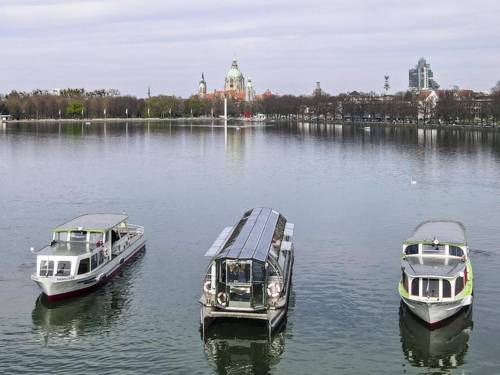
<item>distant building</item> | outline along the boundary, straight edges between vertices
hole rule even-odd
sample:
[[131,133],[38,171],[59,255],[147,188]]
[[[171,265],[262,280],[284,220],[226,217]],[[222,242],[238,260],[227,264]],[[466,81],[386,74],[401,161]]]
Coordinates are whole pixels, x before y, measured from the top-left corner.
[[199,83],[199,96],[201,97],[205,97],[207,93],[207,86],[206,82],[204,78],[204,73],[202,73],[201,79]]
[[234,58],[232,64],[227,74],[225,79],[224,90],[227,91],[245,92],[245,80],[243,75],[239,68],[236,58],[235,60]]
[[322,90],[320,86],[320,82],[318,82],[320,81],[316,82],[316,87],[314,91],[313,90],[313,95],[316,96],[320,96],[322,94]]
[[239,101],[250,101],[255,100],[256,96],[252,81],[250,78],[246,84],[243,73],[240,71],[237,60],[233,59],[231,66],[226,75],[224,82],[224,90],[215,90],[211,93],[207,93],[207,85],[202,73],[202,78],[199,83],[198,96],[201,97],[211,98],[220,97],[227,97]]
[[418,62],[415,68],[409,70],[409,88],[416,90],[436,90],[439,88],[439,84],[434,80],[433,72],[430,66],[423,57]]
[[251,78],[249,78],[247,83],[246,92],[247,92],[246,99],[248,101],[253,101],[255,98],[255,92]]

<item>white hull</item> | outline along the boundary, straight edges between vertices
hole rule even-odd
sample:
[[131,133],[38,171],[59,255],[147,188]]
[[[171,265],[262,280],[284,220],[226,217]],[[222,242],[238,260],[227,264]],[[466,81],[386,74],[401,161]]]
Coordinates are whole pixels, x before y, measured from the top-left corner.
[[435,324],[447,319],[459,312],[462,308],[471,304],[472,302],[472,295],[459,300],[448,302],[424,302],[411,300],[406,298],[402,298],[404,302],[413,313],[421,319],[429,324]]
[[68,297],[98,286],[98,284],[103,284],[128,261],[144,248],[145,244],[144,236],[140,236],[127,248],[103,266],[84,275],[73,277],[39,277],[33,274],[32,278],[42,291],[46,295],[51,299],[56,299]]

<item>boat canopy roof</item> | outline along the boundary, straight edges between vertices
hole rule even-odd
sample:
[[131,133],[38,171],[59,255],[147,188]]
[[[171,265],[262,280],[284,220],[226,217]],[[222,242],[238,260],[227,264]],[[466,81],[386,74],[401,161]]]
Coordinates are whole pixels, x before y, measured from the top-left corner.
[[243,259],[251,259],[265,262],[268,256],[280,214],[276,211],[269,208],[255,208],[246,212],[235,227],[229,238],[216,258]]
[[411,236],[406,241],[406,243],[432,243],[436,239],[441,243],[466,244],[465,229],[462,223],[455,221],[448,221],[444,220],[442,221],[427,221],[422,223],[417,226]]
[[61,225],[54,229],[55,232],[74,231],[89,231],[104,232],[111,228],[116,226],[127,220],[128,216],[124,214],[114,214],[103,213],[99,214],[88,214],[77,217],[68,222]]
[[458,258],[430,257],[410,256],[412,257],[407,257],[402,260],[402,266],[410,277],[422,277],[422,276],[451,278],[456,276],[458,273],[463,272],[466,266],[462,259]]

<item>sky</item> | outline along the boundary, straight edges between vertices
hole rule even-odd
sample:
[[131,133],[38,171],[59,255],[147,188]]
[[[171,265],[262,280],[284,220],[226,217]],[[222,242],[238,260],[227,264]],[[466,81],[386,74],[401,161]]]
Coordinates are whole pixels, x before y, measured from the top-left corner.
[[0,93],[7,93],[14,89],[28,91],[36,88],[47,89],[70,87],[82,87],[86,89],[114,88],[125,94],[146,97],[149,85],[152,95],[165,94],[186,97],[197,92],[200,75],[204,72],[209,92],[223,87],[225,75],[235,56],[246,79],[251,78],[258,94],[268,89],[277,94],[311,94],[317,81],[326,92],[334,94],[356,90],[382,92],[385,73],[390,76],[391,93],[404,90],[408,87],[408,70],[415,65],[420,57],[425,57],[432,67],[436,81],[444,88],[457,87],[487,92],[500,78],[500,0],[307,0],[303,1],[287,0],[72,0],[0,0]]

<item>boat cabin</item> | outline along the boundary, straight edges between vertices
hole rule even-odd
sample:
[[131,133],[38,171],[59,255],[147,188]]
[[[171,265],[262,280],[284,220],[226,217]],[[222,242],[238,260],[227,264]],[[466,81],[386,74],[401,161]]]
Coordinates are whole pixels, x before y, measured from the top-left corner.
[[93,214],[78,217],[54,229],[51,244],[37,252],[37,267],[36,276],[41,277],[54,277],[58,279],[71,278],[78,276],[83,276],[97,270],[118,254],[129,244],[129,237],[128,216],[121,214]]
[[206,254],[212,257],[204,280],[202,301],[204,305],[226,310],[253,312],[263,310],[273,305],[288,292],[288,283],[293,261],[293,252],[291,238],[293,234],[293,224],[287,222],[284,216],[269,208],[256,208],[246,212],[236,226],[225,228]]
[[415,230],[412,236],[403,243],[402,266],[402,275],[401,284],[410,299],[430,301],[451,301],[462,292],[470,277],[469,256],[464,227],[461,223],[450,221],[431,221],[420,224]]

